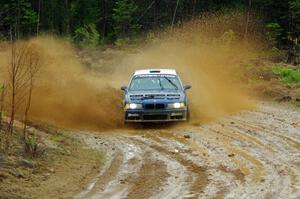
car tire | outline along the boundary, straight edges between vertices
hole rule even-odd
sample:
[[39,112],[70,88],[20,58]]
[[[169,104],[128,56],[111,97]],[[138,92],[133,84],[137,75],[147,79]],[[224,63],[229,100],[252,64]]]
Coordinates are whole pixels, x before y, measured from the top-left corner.
[[190,113],[189,108],[187,108],[186,119],[187,122],[191,121],[190,120]]

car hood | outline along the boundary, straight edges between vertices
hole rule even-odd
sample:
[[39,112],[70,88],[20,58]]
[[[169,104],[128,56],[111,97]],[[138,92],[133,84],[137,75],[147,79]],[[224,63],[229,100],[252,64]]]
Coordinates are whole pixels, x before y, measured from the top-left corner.
[[126,101],[130,103],[134,103],[153,102],[151,101],[158,102],[175,102],[184,101],[185,99],[185,95],[183,91],[177,90],[179,91],[169,90],[155,90],[153,91],[128,91],[126,95]]

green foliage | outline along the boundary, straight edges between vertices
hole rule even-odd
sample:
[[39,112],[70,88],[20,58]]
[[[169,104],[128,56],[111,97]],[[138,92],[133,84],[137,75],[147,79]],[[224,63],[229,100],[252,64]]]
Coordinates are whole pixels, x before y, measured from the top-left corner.
[[58,144],[61,144],[63,142],[65,142],[63,141],[67,138],[62,134],[56,134],[50,139],[53,141]]
[[115,45],[118,47],[120,47],[128,45],[130,43],[130,39],[128,37],[126,38],[120,38],[115,41]]
[[268,58],[273,61],[276,62],[283,62],[287,60],[287,56],[286,52],[283,51],[276,47],[274,47],[270,48],[270,49],[266,51],[266,55],[268,55]]
[[27,0],[12,0],[1,3],[0,13],[1,15],[0,25],[4,26],[1,28],[7,28],[7,30],[10,30],[10,28],[14,28],[17,32],[18,37],[19,36],[26,35],[30,35],[35,33],[38,19],[36,11],[32,8],[31,2]]
[[227,31],[222,35],[220,39],[223,44],[228,45],[232,43],[236,38],[236,36],[234,32],[232,31],[234,30],[231,30]]
[[5,85],[3,84],[1,85],[0,86],[0,92],[1,92],[5,90]]
[[[24,29],[28,29],[28,32],[34,32],[37,24],[38,19],[37,14],[33,9],[32,11],[31,5],[28,3],[27,3],[23,5],[24,12],[22,16],[21,24]],[[28,27],[30,28],[26,28]]]
[[128,0],[117,0],[113,9],[112,20],[113,18],[114,26],[114,34],[116,39],[125,39],[136,34],[140,28],[140,26],[137,22],[135,17],[134,16],[138,8],[132,1]]
[[267,39],[272,47],[275,47],[278,43],[278,39],[280,38],[281,32],[282,31],[281,26],[277,23],[268,23],[266,26],[266,35]]
[[285,84],[287,84],[300,83],[300,71],[298,70],[289,69],[285,67],[274,67],[272,70],[274,74],[279,75],[281,79],[281,81]]
[[95,24],[89,24],[82,27],[80,27],[76,29],[74,34],[73,39],[77,45],[81,46],[95,47],[98,45],[100,36],[96,28]]
[[25,140],[25,153],[33,158],[42,155],[43,151],[41,151],[39,142],[39,138],[35,135],[29,135]]
[[298,0],[293,0],[289,1],[290,19],[294,22],[289,25],[291,25],[291,29],[288,33],[291,38],[294,39],[299,39],[300,35],[300,1]]
[[[224,1],[214,0],[179,1],[178,5],[176,0],[116,0],[112,1],[104,0],[64,0],[48,0],[1,0],[0,13],[0,38],[4,38],[8,39],[10,36],[10,30],[17,31],[16,36],[25,37],[34,35],[38,32],[48,32],[64,36],[74,36],[74,40],[82,45],[94,46],[100,43],[114,43],[117,45],[124,45],[128,39],[131,40],[142,34],[153,31],[165,27],[170,26],[174,15],[176,24],[180,24],[184,21],[187,21],[193,17],[208,13],[228,12],[229,22],[231,17],[229,11],[238,10],[244,12],[249,9],[249,1],[241,0],[228,0]],[[270,42],[270,46],[278,48],[291,48],[298,44],[300,39],[300,0],[286,0],[282,1],[274,0],[252,0],[250,23],[254,23],[253,17],[257,17],[254,13],[262,13],[264,20],[263,28],[265,26],[267,40]],[[238,32],[234,28],[235,37],[243,37],[243,33]],[[242,20],[236,27],[245,25]],[[226,38],[230,40],[230,31]],[[99,41],[100,37],[101,34],[101,42]],[[174,13],[176,7],[176,13]]]
[[291,102],[295,105],[295,106],[300,108],[300,101],[295,100]]

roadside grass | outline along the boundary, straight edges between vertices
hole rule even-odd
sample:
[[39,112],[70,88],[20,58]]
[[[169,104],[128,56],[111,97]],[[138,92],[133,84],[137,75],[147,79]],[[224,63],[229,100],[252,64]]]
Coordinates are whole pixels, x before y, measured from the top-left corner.
[[[23,143],[20,129],[16,128],[13,134],[13,142],[9,153],[0,152],[0,198],[43,198],[47,195],[47,198],[71,198],[76,193],[78,193],[87,182],[94,177],[105,160],[105,156],[102,151],[90,149],[82,141],[75,138],[68,133],[57,129],[44,126],[39,126],[37,131],[33,131],[37,137],[39,148],[43,152],[41,156],[33,157],[27,156],[23,151],[24,144]],[[4,139],[4,132],[0,130],[0,140]]]
[[51,138],[51,140],[57,144],[60,144],[64,142],[65,140],[66,139],[67,139],[66,135],[60,134],[54,134]]
[[260,60],[254,60],[251,62],[242,64],[244,71],[242,78],[243,81],[247,82],[247,89],[251,90],[252,94],[258,98],[263,100],[267,99],[274,100],[278,102],[287,102],[300,109],[300,70],[295,69],[296,67],[282,62],[276,63],[270,61]]
[[274,74],[279,76],[282,82],[282,83],[287,84],[300,84],[300,72],[299,70],[295,70],[280,66],[272,68],[272,71]]
[[299,108],[300,108],[300,101],[295,100],[291,103],[294,105]]

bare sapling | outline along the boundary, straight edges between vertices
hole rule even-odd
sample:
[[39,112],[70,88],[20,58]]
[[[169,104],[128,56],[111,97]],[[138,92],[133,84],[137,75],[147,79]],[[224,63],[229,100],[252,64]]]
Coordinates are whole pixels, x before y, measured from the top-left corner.
[[8,67],[8,79],[9,95],[10,99],[9,100],[9,110],[10,114],[9,115],[9,122],[7,127],[6,138],[6,143],[5,141],[6,149],[8,149],[9,148],[12,135],[14,122],[15,114],[15,108],[16,88],[16,82],[17,78],[16,78],[18,73],[17,58],[15,47],[15,41],[12,41],[11,48],[11,62]]
[[3,120],[4,111],[4,107],[5,93],[5,84],[3,83],[0,87],[0,94],[1,92],[0,97],[0,132],[2,129],[3,123],[2,119]]
[[23,124],[23,135],[25,142],[27,139],[27,132],[26,134],[28,121],[29,111],[31,106],[32,94],[34,86],[34,83],[36,75],[40,68],[40,57],[34,46],[31,46],[28,48],[29,52],[27,59],[27,66],[26,64],[27,70],[27,98],[25,106]]
[[14,122],[17,114],[19,116],[24,113],[23,120],[26,123],[23,128],[24,132],[23,131],[24,140],[26,140],[26,128],[32,95],[32,90],[34,82],[34,77],[37,71],[39,60],[38,54],[33,45],[26,42],[19,42],[12,41],[11,62],[8,67],[8,80],[7,91],[9,94],[9,120],[7,130],[6,148],[10,147],[9,146],[10,142],[14,128]]

